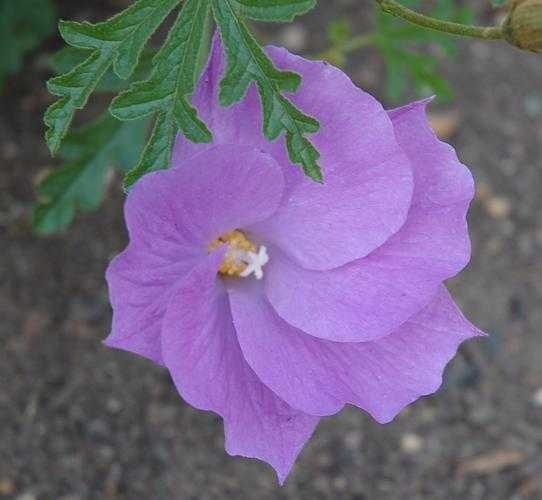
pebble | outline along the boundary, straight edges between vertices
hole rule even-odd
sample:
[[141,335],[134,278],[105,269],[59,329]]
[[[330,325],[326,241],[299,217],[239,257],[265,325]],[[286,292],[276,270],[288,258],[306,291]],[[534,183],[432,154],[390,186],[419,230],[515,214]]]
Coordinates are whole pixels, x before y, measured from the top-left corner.
[[0,478],[0,495],[5,495],[5,496],[13,494],[15,490],[15,486],[14,482],[10,479],[6,478],[2,478],[1,480]]
[[435,112],[429,113],[428,118],[431,125],[437,136],[443,139],[449,139],[457,132],[460,122],[460,117],[458,112],[454,110],[451,110],[446,112]]
[[318,454],[316,459],[320,467],[326,467],[333,463],[333,458],[329,453],[325,452],[320,452],[322,453]]
[[333,485],[335,490],[340,491],[344,491],[348,488],[348,483],[347,479],[343,476],[337,476],[333,481]]
[[525,113],[530,117],[536,117],[542,114],[542,95],[536,94],[526,95],[523,101]]
[[301,51],[306,48],[306,44],[308,37],[307,28],[301,25],[297,24],[292,24],[287,27],[282,31],[281,36],[283,42],[285,46],[289,49],[293,51]]
[[357,431],[351,431],[346,433],[344,437],[344,443],[346,448],[350,450],[356,450],[360,449],[363,440],[363,436],[361,432]]
[[540,388],[534,392],[532,399],[532,403],[535,407],[540,408],[542,408],[542,388]]
[[402,451],[409,454],[415,454],[421,451],[423,447],[423,439],[419,435],[412,433],[406,433],[401,437],[400,446]]
[[512,205],[509,199],[504,197],[496,196],[488,199],[485,204],[485,207],[489,215],[493,218],[497,219],[501,219],[508,218],[512,211]]
[[106,407],[109,412],[113,414],[119,413],[123,408],[123,406],[122,402],[117,399],[113,398],[109,398],[106,403]]

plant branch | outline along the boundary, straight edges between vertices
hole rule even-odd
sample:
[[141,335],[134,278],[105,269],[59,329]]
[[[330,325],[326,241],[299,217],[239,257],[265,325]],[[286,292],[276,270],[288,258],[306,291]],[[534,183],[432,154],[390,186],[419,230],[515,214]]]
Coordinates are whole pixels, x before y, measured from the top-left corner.
[[382,10],[394,16],[423,27],[460,36],[465,36],[483,39],[501,39],[505,36],[502,27],[496,26],[475,26],[441,20],[421,14],[402,5],[394,0],[376,0]]

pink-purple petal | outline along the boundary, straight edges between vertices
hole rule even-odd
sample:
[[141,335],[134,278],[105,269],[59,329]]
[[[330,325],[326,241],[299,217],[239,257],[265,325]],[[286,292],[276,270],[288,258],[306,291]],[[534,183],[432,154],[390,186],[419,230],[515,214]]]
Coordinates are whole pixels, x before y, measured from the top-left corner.
[[466,339],[481,334],[463,316],[444,287],[440,288],[434,300],[419,313],[387,337],[375,341],[355,343],[339,343],[317,339],[289,325],[278,316],[262,294],[253,293],[246,288],[233,286],[229,290],[233,318],[244,357],[262,381],[290,405],[306,413],[321,416],[336,413],[346,404],[353,404],[367,411],[380,423],[389,422],[406,406],[420,397],[435,392],[441,384],[444,367],[455,354],[459,345]]
[[369,253],[385,241],[404,224],[412,190],[412,179],[408,160],[402,152],[397,150],[389,158],[366,165],[345,159],[344,149],[340,160],[346,162],[343,175],[326,174],[324,185],[304,180],[291,193],[287,201],[272,217],[251,227],[250,230],[260,235],[261,239],[272,243],[288,254],[297,265],[310,269],[324,270],[335,268]]
[[108,346],[128,351],[148,358],[162,365],[160,337],[162,319],[175,284],[202,258],[194,255],[184,255],[179,248],[178,253],[182,258],[172,260],[160,254],[158,250],[154,252],[147,247],[142,247],[131,243],[123,252],[115,257],[109,265],[106,274],[108,284],[110,301],[113,311],[111,333],[104,342]]
[[392,121],[398,142],[411,161],[413,168],[415,187],[412,203],[414,207],[422,207],[430,210],[436,206],[448,206],[463,203],[463,211],[467,208],[474,195],[474,183],[472,175],[468,168],[461,163],[454,148],[437,137],[427,118],[426,109],[431,100],[424,99],[387,112]]
[[268,266],[266,288],[269,299],[281,317],[291,324],[314,336],[335,341],[366,341],[387,335],[430,301],[443,281],[457,274],[470,260],[470,243],[466,218],[467,210],[474,193],[472,175],[458,159],[453,148],[437,139],[429,125],[425,113],[426,100],[390,112],[399,142],[409,157],[413,169],[415,184],[413,199],[406,222],[401,229],[367,257],[330,271],[322,273],[301,269],[294,261],[278,256]]
[[279,251],[273,248],[270,252],[271,259],[266,267],[265,292],[274,309],[286,322],[312,336],[337,342],[364,342],[386,336],[423,307],[437,291],[440,281],[429,280],[430,270],[423,274],[407,268],[395,267],[394,262],[387,266],[372,262],[370,256],[330,271],[313,271],[302,268]]
[[[183,168],[159,171],[145,175],[133,188],[126,203],[126,219],[132,241],[150,247],[160,245],[168,256],[174,255],[175,249],[188,248],[203,254],[211,242],[227,231],[253,224],[270,216],[276,211],[281,200],[284,182],[281,169],[271,156],[259,150],[245,146],[231,145],[218,145],[192,157]],[[179,260],[184,255],[178,255]]]
[[[302,75],[303,83],[299,90],[290,96],[293,102],[308,114],[319,117],[321,130],[310,137],[321,154],[321,163],[324,173],[324,184],[320,185],[304,176],[299,166],[290,163],[282,139],[271,143],[262,135],[260,104],[256,89],[251,87],[243,101],[228,108],[218,105],[218,86],[224,65],[220,41],[215,39],[211,59],[193,100],[204,120],[215,130],[215,143],[250,144],[270,153],[283,168],[287,187],[281,207],[272,217],[249,228],[262,239],[279,246],[302,266],[312,269],[330,269],[366,255],[384,242],[403,225],[411,200],[413,184],[409,162],[397,143],[390,119],[380,104],[373,97],[357,88],[343,72],[323,62],[308,61],[275,47],[269,47],[267,51],[277,66],[296,71]],[[198,151],[207,149],[209,145],[194,145],[179,137],[174,148],[173,165],[182,165]]]
[[212,255],[208,259],[194,269],[177,289],[169,304],[163,324],[162,339],[163,358],[179,392],[186,401],[196,408],[217,412],[224,420],[226,450],[229,454],[261,459],[269,463],[275,468],[280,482],[284,481],[302,447],[310,437],[319,419],[295,410],[278,397],[259,380],[245,361],[240,350],[233,325],[226,292],[216,274],[221,258]]

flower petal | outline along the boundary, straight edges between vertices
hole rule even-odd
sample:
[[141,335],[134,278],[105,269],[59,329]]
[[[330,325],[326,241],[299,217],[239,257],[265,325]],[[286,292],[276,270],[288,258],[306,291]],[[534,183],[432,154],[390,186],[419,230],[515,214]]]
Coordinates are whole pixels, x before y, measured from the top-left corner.
[[[323,62],[308,61],[275,47],[270,47],[266,50],[278,67],[293,70],[303,75],[303,82],[299,90],[290,96],[291,100],[305,112],[318,118],[321,124],[321,130],[310,137],[321,154],[321,163],[324,173],[324,184],[320,185],[304,176],[299,167],[290,163],[282,141],[269,142],[261,132],[261,108],[255,87],[251,87],[243,101],[227,108],[218,105],[218,87],[223,68],[221,43],[215,38],[211,59],[193,100],[202,117],[214,131],[216,143],[250,144],[270,153],[283,168],[286,181],[286,191],[281,207],[274,216],[249,228],[263,240],[276,244],[301,265],[311,269],[331,269],[366,255],[384,242],[403,225],[412,196],[413,184],[409,161],[398,145],[390,119],[382,107],[373,97],[357,88],[343,72]],[[209,146],[192,144],[178,137],[172,164],[179,165],[192,155]]]
[[153,252],[131,243],[123,252],[115,257],[107,268],[106,277],[108,283],[110,300],[113,310],[112,331],[104,342],[107,346],[122,349],[146,357],[157,363],[162,364],[160,340],[161,322],[176,283],[202,258],[191,254],[183,254],[182,249],[177,249],[180,259],[175,261],[161,254],[156,247]]
[[395,260],[397,266],[413,267],[429,269],[436,279],[443,280],[453,276],[466,266],[470,259],[471,249],[466,216],[471,201],[474,195],[474,183],[472,175],[468,168],[460,162],[453,147],[437,138],[427,119],[426,107],[429,100],[421,100],[389,112],[399,143],[412,161],[415,184],[415,188],[412,202],[406,223],[397,234],[371,256],[375,261],[384,262]]
[[463,204],[462,211],[467,208],[474,195],[474,183],[472,175],[468,168],[459,161],[455,149],[449,144],[438,139],[427,118],[426,109],[432,99],[423,99],[392,110],[388,113],[392,121],[399,144],[407,154],[412,163],[415,182],[415,191],[411,208],[422,207],[447,206],[457,204]]
[[262,381],[289,404],[307,413],[320,416],[336,413],[346,404],[353,404],[367,411],[380,423],[389,422],[406,406],[420,397],[435,392],[441,384],[443,369],[456,352],[460,342],[480,334],[463,316],[444,287],[440,288],[434,300],[418,314],[390,335],[376,341],[357,343],[337,343],[314,338],[290,326],[278,316],[262,294],[255,294],[245,287],[234,287],[229,290],[232,313],[240,345],[246,360]]
[[198,409],[214,411],[223,417],[225,428],[225,447],[229,454],[261,459],[268,462],[275,468],[280,482],[284,481],[297,456],[317,425],[318,419],[293,409],[262,384],[244,360],[236,338],[226,293],[216,274],[221,261],[210,257],[187,276],[170,301],[163,325],[162,348],[164,360],[181,395],[187,402]]
[[190,168],[155,172],[143,177],[129,193],[125,207],[125,215],[130,235],[130,246],[110,264],[107,272],[113,315],[112,333],[106,340],[106,345],[132,351],[162,364],[158,343],[162,317],[175,285],[198,261],[206,256],[210,242],[227,231],[266,218],[276,210],[282,196],[283,180],[281,169],[269,155],[246,147],[222,145],[208,150],[190,159]]
[[[348,264],[340,268],[328,271],[313,271],[301,268],[275,248],[269,250],[270,260],[265,269],[265,291],[269,300],[279,315],[290,324],[315,337],[340,342],[365,342],[386,336],[427,304],[430,299],[436,292],[438,285],[433,281],[428,288],[426,282],[420,282],[420,274],[408,268],[396,268],[392,265],[380,265],[372,261],[370,257]],[[426,290],[432,293],[428,298],[425,293]]]
[[286,321],[312,335],[335,341],[366,341],[387,335],[430,301],[443,281],[457,274],[470,260],[470,246],[466,214],[474,193],[472,176],[466,167],[459,162],[453,148],[437,139],[430,127],[425,114],[425,100],[391,112],[398,140],[407,153],[413,166],[415,189],[407,220],[403,227],[384,244],[365,258],[325,273],[313,272],[299,268],[296,263],[278,255],[273,256],[267,268],[266,288],[269,299],[277,311]]
[[165,247],[171,257],[179,247],[192,249],[200,254],[207,252],[207,246],[215,239],[227,231],[252,224],[268,217],[275,212],[282,196],[284,182],[281,170],[272,157],[265,153],[245,146],[218,145],[190,158],[184,168],[164,170],[147,174],[134,186],[127,199],[125,212],[131,240],[152,249],[158,245]]

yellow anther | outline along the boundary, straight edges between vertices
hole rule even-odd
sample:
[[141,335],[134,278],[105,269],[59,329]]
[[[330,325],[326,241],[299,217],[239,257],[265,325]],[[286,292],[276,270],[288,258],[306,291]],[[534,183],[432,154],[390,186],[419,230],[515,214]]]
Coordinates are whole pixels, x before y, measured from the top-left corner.
[[257,253],[257,247],[247,238],[245,234],[238,230],[233,230],[212,241],[209,246],[209,252],[224,244],[228,244],[228,249],[218,273],[229,276],[240,276],[247,267],[247,261],[243,260],[243,256],[249,253]]

